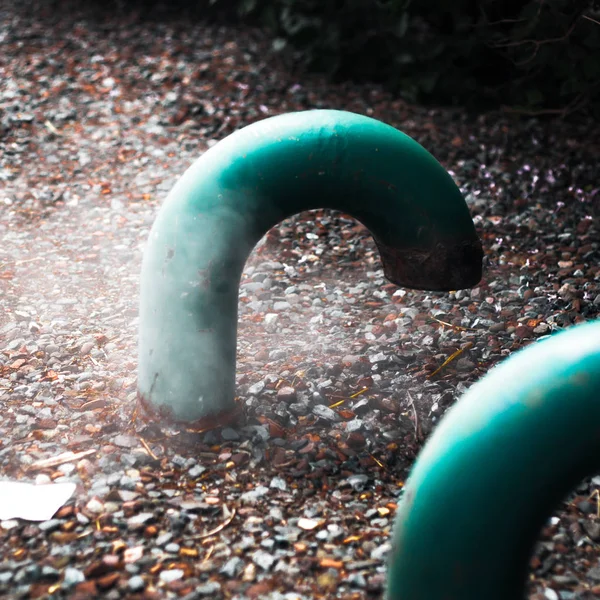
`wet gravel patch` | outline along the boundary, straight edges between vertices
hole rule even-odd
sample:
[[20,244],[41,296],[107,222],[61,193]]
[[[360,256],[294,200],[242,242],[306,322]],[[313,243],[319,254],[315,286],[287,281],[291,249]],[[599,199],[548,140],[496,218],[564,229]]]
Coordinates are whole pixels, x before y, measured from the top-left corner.
[[[329,84],[317,78],[298,78],[281,68],[260,32],[171,20],[148,21],[134,15],[90,18],[76,9],[57,18],[40,3],[0,4],[0,212],[0,407],[0,474],[4,480],[76,482],[76,495],[49,522],[33,523],[16,520],[0,521],[0,592],[7,597],[124,598],[264,598],[282,600],[381,597],[394,512],[402,484],[421,445],[447,408],[488,369],[518,348],[600,313],[600,197],[596,173],[598,126],[592,123],[513,121],[495,114],[478,116],[409,106],[375,87]],[[246,266],[240,287],[237,392],[246,425],[205,432],[173,430],[142,421],[135,411],[137,300],[141,255],[159,203],[188,165],[211,145],[235,129],[269,115],[309,108],[340,108],[374,116],[407,132],[435,154],[463,189],[486,251],[484,279],[476,288],[447,294],[402,290],[386,282],[369,232],[350,217],[330,211],[312,211],[285,221],[262,239]],[[598,479],[590,479],[573,492],[542,533],[532,564],[530,597],[565,600],[600,597]]]

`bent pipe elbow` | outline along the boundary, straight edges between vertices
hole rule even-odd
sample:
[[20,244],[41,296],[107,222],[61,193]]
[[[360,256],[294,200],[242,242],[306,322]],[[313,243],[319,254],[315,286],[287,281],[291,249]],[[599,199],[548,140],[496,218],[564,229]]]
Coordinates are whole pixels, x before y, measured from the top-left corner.
[[482,249],[464,199],[448,173],[422,146],[396,129],[374,119],[342,111],[320,110],[281,115],[257,122],[230,135],[202,155],[177,182],[161,208],[151,230],[141,269],[138,394],[143,406],[165,418],[188,423],[234,409],[234,394],[238,289],[243,266],[256,243],[272,227],[293,214],[316,208],[336,209],[355,217],[371,231],[379,249],[386,277],[400,286],[432,290],[450,290],[473,286],[481,279]]
[[387,600],[482,600],[524,600],[530,558],[540,531],[558,504],[585,476],[595,474],[600,468],[600,321],[576,326],[517,352],[472,387],[445,416],[420,454],[407,482],[398,508],[388,574]]

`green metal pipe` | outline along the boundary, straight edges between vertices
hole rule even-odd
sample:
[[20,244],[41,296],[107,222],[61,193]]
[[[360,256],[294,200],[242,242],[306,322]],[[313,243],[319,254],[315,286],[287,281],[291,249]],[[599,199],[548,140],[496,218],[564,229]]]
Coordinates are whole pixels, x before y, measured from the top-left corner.
[[397,514],[388,579],[387,600],[523,600],[530,559],[537,537],[559,502],[585,477],[600,470],[600,321],[576,326],[517,352],[472,387],[446,415],[420,454],[407,482]]
[[482,249],[463,197],[447,172],[422,146],[396,129],[374,119],[342,111],[320,110],[281,115],[247,126],[218,143],[197,160],[174,186],[154,222],[143,258],[140,306],[138,395],[144,408],[167,420],[203,424],[202,419],[228,415],[234,408],[235,367],[238,289],[243,266],[256,243],[273,226],[295,213],[318,208],[338,209],[361,221],[375,237],[387,279],[401,286],[431,290],[450,290],[473,286],[481,279]]

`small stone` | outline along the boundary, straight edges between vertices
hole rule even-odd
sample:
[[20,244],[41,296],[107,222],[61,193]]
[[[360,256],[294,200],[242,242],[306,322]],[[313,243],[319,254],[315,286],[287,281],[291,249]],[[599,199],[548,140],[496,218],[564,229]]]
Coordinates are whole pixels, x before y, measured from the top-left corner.
[[135,500],[139,495],[139,493],[131,490],[119,489],[117,493],[123,502],[129,502]]
[[564,299],[571,299],[574,297],[576,289],[571,285],[572,284],[566,283],[562,285],[558,291],[559,296],[560,296]]
[[328,407],[322,404],[315,404],[312,408],[312,412],[317,416],[328,421],[339,421],[340,419],[339,415],[335,411]]
[[201,465],[195,465],[189,469],[188,474],[191,478],[196,478],[206,471],[206,467],[205,467]]
[[517,337],[522,339],[531,337],[532,332],[531,328],[525,325],[519,324],[514,331],[514,332]]
[[170,532],[165,532],[157,537],[155,541],[156,546],[163,546],[171,541],[173,534]]
[[236,577],[241,571],[243,568],[244,563],[242,559],[237,556],[231,558],[221,567],[220,572],[229,577],[232,578]]
[[128,589],[132,592],[139,592],[145,589],[146,585],[144,580],[140,575],[135,575],[129,579],[127,583]]
[[364,421],[363,420],[358,418],[354,418],[353,420],[346,422],[346,430],[348,433],[352,433],[357,431],[361,429],[364,425]]
[[124,448],[132,448],[138,446],[139,444],[138,440],[135,437],[121,434],[116,436],[112,441],[114,445]]
[[346,483],[350,485],[355,491],[362,491],[368,482],[369,478],[366,474],[356,474],[352,475],[346,479]]
[[383,362],[387,360],[387,356],[382,352],[376,354],[368,357],[371,363]]
[[85,342],[80,348],[80,354],[82,355],[86,355],[90,353],[94,346],[94,342]]
[[265,386],[265,382],[263,381],[259,381],[248,388],[248,394],[254,395],[258,395],[259,394],[264,390]]
[[236,441],[240,439],[240,437],[238,433],[234,429],[227,427],[222,429],[221,434],[222,439],[226,441]]
[[371,593],[377,593],[383,590],[385,582],[385,573],[379,573],[368,578],[367,585],[367,590]]
[[284,386],[278,390],[277,395],[277,399],[284,402],[289,403],[295,402],[297,398],[296,390],[292,387],[288,386]]
[[361,450],[366,446],[366,440],[364,436],[357,431],[353,431],[346,437],[346,443],[348,447],[356,451]]
[[297,416],[305,416],[309,414],[310,408],[308,404],[302,403],[291,403],[288,408],[291,413]]
[[154,518],[154,513],[148,512],[144,512],[133,516],[127,519],[127,524],[130,529],[137,529],[142,527],[149,521]]
[[21,585],[25,584],[32,583],[39,580],[41,575],[41,570],[38,564],[29,564],[18,570],[14,577],[15,583]]
[[242,494],[239,498],[243,501],[252,503],[257,501],[260,498],[267,494],[270,489],[266,487],[260,485],[255,488]]
[[464,372],[472,371],[476,366],[474,362],[466,358],[462,358],[456,361],[456,369],[460,371],[466,371]]
[[299,519],[297,524],[299,528],[308,531],[312,530],[318,527],[322,523],[315,519],[311,519],[303,517]]
[[374,549],[371,553],[370,558],[377,561],[382,561],[386,558],[389,553],[391,549],[391,544],[386,542],[386,543],[382,544]]
[[85,581],[85,577],[83,572],[78,569],[71,567],[67,567],[64,572],[62,586],[68,588],[72,587],[81,582]]
[[289,302],[285,301],[278,301],[274,303],[273,308],[273,309],[277,311],[281,311],[289,309],[291,306]]
[[19,526],[19,521],[16,519],[8,519],[10,520],[6,520],[0,521],[0,527],[5,530],[8,530],[13,529]]
[[287,485],[286,482],[283,478],[279,477],[275,477],[271,480],[270,485],[270,487],[284,491],[288,490],[287,489]]
[[170,583],[176,581],[184,577],[184,571],[181,569],[171,569],[169,570],[164,570],[160,572],[159,578],[161,582],[166,583]]
[[258,566],[267,572],[270,569],[276,560],[274,556],[262,550],[256,550],[252,555],[252,561]]
[[63,522],[59,519],[52,519],[39,523],[38,527],[41,531],[48,532],[54,531],[60,527]]
[[588,578],[598,582],[600,582],[600,565],[598,565],[588,570],[587,575]]
[[215,597],[215,593],[216,594],[221,591],[221,583],[214,581],[210,581],[203,584],[197,585],[195,587],[195,595],[204,596]]
[[94,497],[86,503],[86,509],[90,512],[96,514],[101,514],[104,510],[104,505],[99,499]]
[[600,541],[600,522],[596,521],[585,520],[583,523],[583,527],[586,533],[592,540],[596,542]]

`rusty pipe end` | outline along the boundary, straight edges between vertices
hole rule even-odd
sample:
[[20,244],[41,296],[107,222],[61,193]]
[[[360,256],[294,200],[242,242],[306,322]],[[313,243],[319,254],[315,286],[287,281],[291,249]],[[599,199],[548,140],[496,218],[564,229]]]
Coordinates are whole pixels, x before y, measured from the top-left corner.
[[481,241],[477,238],[467,240],[439,242],[430,248],[411,248],[390,246],[376,240],[382,262],[385,277],[391,282],[399,286],[415,289],[434,291],[448,291],[474,287],[482,279],[482,269],[483,251]]

